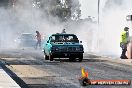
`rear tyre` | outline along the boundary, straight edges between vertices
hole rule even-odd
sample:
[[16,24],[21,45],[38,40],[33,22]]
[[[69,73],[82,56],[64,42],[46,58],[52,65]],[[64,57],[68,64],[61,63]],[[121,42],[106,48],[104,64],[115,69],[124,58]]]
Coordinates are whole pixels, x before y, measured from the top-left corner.
[[79,56],[79,62],[82,62],[83,58],[83,54]]
[[45,60],[49,60],[49,56],[46,55],[44,50],[44,56]]
[[53,61],[53,56],[51,54],[49,57],[50,61]]
[[45,55],[45,60],[49,60],[49,56]]

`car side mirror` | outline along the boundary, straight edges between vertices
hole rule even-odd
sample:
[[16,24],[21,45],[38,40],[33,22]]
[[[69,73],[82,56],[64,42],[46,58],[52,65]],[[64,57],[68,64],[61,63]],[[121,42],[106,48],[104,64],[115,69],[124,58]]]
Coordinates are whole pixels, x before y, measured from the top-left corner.
[[82,43],[82,41],[79,42]]

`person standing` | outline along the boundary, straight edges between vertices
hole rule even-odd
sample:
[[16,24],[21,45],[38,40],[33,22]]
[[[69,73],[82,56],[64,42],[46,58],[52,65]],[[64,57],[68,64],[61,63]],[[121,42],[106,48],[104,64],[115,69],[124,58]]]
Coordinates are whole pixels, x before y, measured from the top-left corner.
[[63,29],[61,33],[62,34],[66,34],[66,29]]
[[37,32],[36,30],[36,36],[37,42],[35,48],[36,50],[39,45],[39,48],[41,48],[41,35],[38,30]]
[[122,53],[120,57],[122,59],[128,59],[126,55],[127,47],[128,42],[129,44],[129,28],[127,27],[125,27],[123,32],[121,33],[120,46],[122,49]]

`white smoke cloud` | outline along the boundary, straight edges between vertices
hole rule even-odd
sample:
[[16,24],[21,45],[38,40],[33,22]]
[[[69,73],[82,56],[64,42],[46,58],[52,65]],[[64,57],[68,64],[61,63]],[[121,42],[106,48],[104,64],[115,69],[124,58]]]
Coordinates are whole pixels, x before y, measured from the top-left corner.
[[[106,3],[108,0],[100,0],[100,24],[99,29],[95,28],[93,32],[92,32],[94,36],[92,39],[93,40],[92,47],[93,52],[96,52],[104,55],[119,56],[120,56],[121,51],[120,44],[120,36],[121,32],[125,26],[128,26],[130,29],[130,35],[132,35],[132,25],[130,21],[128,23],[126,20],[126,16],[132,14],[131,8],[132,8],[131,4],[132,2],[132,1],[128,0],[109,0],[111,2],[109,8],[104,7],[107,6]],[[89,15],[97,17],[97,4],[98,0],[80,0],[81,2],[82,14],[84,18],[86,18],[88,14]],[[90,33],[89,30],[85,30],[85,35]],[[83,25],[84,26],[83,29],[86,27],[87,29],[88,27],[87,25]],[[86,40],[85,40],[88,43],[90,42]],[[117,3],[120,2],[122,3]],[[88,45],[87,43],[87,47]]]
[[100,37],[99,42],[100,42],[99,47],[100,52],[107,55],[115,55],[119,56],[121,52],[121,49],[119,44],[120,42],[120,36],[122,30],[123,32],[123,28],[126,26],[127,26],[131,28],[129,22],[126,21],[126,17],[129,13],[129,11],[131,7],[130,5],[128,6],[127,4],[131,3],[128,1],[122,1],[122,4],[118,5],[120,4],[115,4],[115,2],[114,1],[110,1],[113,3],[111,3],[111,7],[109,8],[105,8],[106,10],[107,11],[102,13],[100,26],[99,37]]
[[63,26],[58,20],[57,18],[51,16],[51,18],[48,14],[48,16],[40,9],[33,7],[32,2],[32,0],[27,0],[25,1],[21,0],[20,0],[16,3],[15,3],[14,7],[6,8],[0,7],[0,25],[0,32],[1,30],[0,37],[0,47],[3,48],[14,48],[14,40],[19,37],[22,33],[31,33],[35,34],[36,29],[37,30],[40,31],[41,34],[43,34],[42,36],[48,35],[53,33],[60,32],[62,30]]
[[81,12],[82,14],[81,18],[87,18],[89,16],[97,17],[97,12],[98,14],[97,10],[98,12],[98,4],[97,0],[79,0],[81,5]]
[[[4,8],[0,8],[1,13],[0,14],[0,32],[1,30],[0,37],[0,46],[3,47],[14,47],[14,43],[13,42],[15,38],[16,37],[22,33],[24,32],[28,32],[35,33],[36,30],[40,31],[42,35],[47,35],[58,32],[62,32],[60,31],[65,27],[68,33],[74,33],[78,35],[80,40],[82,40],[85,48],[85,51],[94,52],[98,52],[107,55],[109,54],[114,55],[119,55],[121,50],[119,46],[120,38],[120,34],[123,29],[125,26],[129,26],[131,29],[131,22],[127,22],[126,19],[126,15],[132,14],[131,9],[131,4],[130,4],[132,1],[123,1],[123,4],[119,6],[112,8],[112,6],[111,5],[111,9],[107,9],[107,12],[103,12],[103,10],[102,10],[105,5],[105,2],[107,1],[102,2],[102,0],[100,0],[100,6],[101,4],[100,11],[100,21],[101,21],[99,30],[98,28],[97,30],[97,24],[93,24],[86,22],[88,21],[82,22],[72,22],[66,23],[64,24],[59,22],[58,19],[51,16],[50,18],[45,14],[41,13],[43,12],[37,8],[33,8],[31,4],[30,5],[31,1],[29,0],[24,1],[20,0],[22,2],[17,3],[14,8],[10,8],[6,9]],[[81,0],[82,5],[81,3],[82,12],[85,16],[84,17],[90,16],[88,15],[95,16],[97,19],[97,0]],[[48,20],[52,20],[53,21],[52,23]],[[130,30],[130,35],[132,32],[132,30]],[[88,8],[85,7],[89,6],[88,7]],[[114,2],[113,3],[115,6]]]

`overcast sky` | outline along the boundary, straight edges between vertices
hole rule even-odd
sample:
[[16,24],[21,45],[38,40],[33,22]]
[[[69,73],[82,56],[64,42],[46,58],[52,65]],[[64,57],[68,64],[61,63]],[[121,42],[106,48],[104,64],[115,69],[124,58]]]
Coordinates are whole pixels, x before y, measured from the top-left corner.
[[[96,17],[97,19],[98,7],[98,0],[79,0],[81,4],[82,17],[80,18],[87,18],[89,16]],[[100,7],[101,9],[104,4],[104,2],[107,0],[100,0]]]

